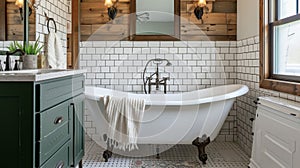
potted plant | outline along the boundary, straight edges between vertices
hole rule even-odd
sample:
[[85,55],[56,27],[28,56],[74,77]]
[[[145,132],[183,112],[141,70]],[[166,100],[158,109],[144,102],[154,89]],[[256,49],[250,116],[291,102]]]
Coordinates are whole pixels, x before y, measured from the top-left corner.
[[20,49],[24,51],[25,55],[22,58],[22,60],[23,64],[22,69],[36,69],[37,67],[37,55],[39,54],[43,47],[43,44],[41,47],[39,43],[39,37],[34,43],[30,42],[25,43],[24,45],[20,43],[15,41],[13,43],[12,42],[8,48],[10,52],[17,50],[15,49]]

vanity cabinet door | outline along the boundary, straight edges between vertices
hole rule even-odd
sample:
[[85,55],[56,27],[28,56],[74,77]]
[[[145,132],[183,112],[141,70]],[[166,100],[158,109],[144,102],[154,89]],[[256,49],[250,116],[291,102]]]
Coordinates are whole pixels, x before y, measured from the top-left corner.
[[2,154],[0,163],[2,168],[27,168],[34,167],[34,139],[35,135],[34,128],[34,96],[34,87],[33,83],[27,82],[1,82],[0,85],[1,90],[0,93],[0,107],[1,117],[0,128],[1,126],[0,132],[2,136],[0,139],[1,146],[0,149]]
[[255,162],[259,167],[264,168],[283,168],[281,167],[290,168],[298,168],[300,164],[300,148],[299,144],[300,134],[300,127],[299,120],[295,121],[291,120],[291,116],[280,112],[276,110],[260,105],[259,106],[257,111],[258,117],[256,118],[256,122],[254,138],[254,155],[251,156]]
[[71,105],[73,113],[73,166],[78,165],[79,161],[80,162],[84,155],[84,124],[83,126],[84,110],[85,106],[84,105],[84,100],[85,96],[82,94],[74,98],[73,99],[73,103],[71,103]]

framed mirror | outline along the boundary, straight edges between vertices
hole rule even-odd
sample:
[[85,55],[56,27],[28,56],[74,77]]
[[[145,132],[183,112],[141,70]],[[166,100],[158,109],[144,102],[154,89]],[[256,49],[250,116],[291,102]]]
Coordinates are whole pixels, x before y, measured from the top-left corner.
[[179,40],[180,24],[180,2],[177,0],[132,0],[131,10],[130,39],[139,41],[142,40]]

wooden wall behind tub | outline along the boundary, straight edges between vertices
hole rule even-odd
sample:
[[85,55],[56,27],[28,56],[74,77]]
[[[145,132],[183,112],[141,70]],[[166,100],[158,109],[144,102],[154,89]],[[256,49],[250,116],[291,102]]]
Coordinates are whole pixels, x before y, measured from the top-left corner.
[[[0,3],[6,5],[6,16],[2,16],[2,17],[6,17],[6,21],[7,25],[5,29],[6,33],[5,32],[6,36],[5,39],[1,39],[1,40],[12,41],[22,41],[23,39],[23,29],[24,31],[23,25],[23,21],[22,21],[20,16],[19,9],[15,4],[15,0],[2,0],[6,2],[4,3]],[[34,9],[30,17],[29,18],[29,40],[33,41],[34,39],[35,41],[35,11]],[[5,9],[5,7],[4,6],[0,6],[0,10]],[[2,23],[0,23],[0,24],[4,24]]]
[[[203,16],[203,24],[200,19],[198,21],[193,13],[197,0],[180,0],[181,18],[181,33],[180,40],[201,41],[211,40],[216,41],[225,41],[236,40],[237,4],[237,0],[207,0],[207,8],[206,12]],[[118,10],[117,16],[113,21],[109,20],[107,13],[107,9],[104,5],[104,0],[82,0],[81,5],[81,41],[92,40],[128,40],[129,30],[130,0],[119,0],[115,3]]]
[[116,6],[118,10],[117,16],[112,22],[109,18],[107,13],[107,9],[104,5],[104,0],[82,0],[81,5],[81,41],[92,40],[127,40],[129,33],[129,24],[130,4],[130,0],[118,0]]

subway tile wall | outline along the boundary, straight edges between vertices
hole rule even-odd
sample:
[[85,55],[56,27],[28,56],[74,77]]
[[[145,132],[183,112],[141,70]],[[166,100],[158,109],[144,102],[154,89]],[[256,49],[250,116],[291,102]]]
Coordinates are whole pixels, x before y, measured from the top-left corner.
[[237,41],[237,50],[236,59],[237,63],[236,72],[237,77],[236,82],[239,84],[244,84],[248,86],[250,90],[246,95],[241,97],[237,98],[236,111],[237,109],[237,141],[239,144],[249,156],[251,154],[253,138],[252,135],[252,123],[249,118],[255,118],[256,108],[255,104],[252,102],[260,96],[273,96],[300,102],[300,97],[280,92],[273,91],[259,88],[259,36]]
[[[137,92],[142,92],[142,74],[144,67],[148,60],[155,58],[164,58],[169,60],[173,65],[168,67],[161,65],[160,70],[162,73],[162,77],[170,77],[168,84],[168,92],[174,92],[189,91],[212,86],[235,83],[236,75],[235,70],[236,62],[235,58],[236,48],[236,42],[185,42],[181,41],[177,42],[164,41],[158,42],[144,42],[112,41],[97,41],[93,42],[81,42],[80,68],[87,69],[86,85],[92,85],[119,90]],[[155,66],[150,65],[147,72],[155,72]],[[146,76],[151,75],[147,73]]]
[[[70,19],[68,16],[68,10],[70,5],[69,0],[52,0],[48,1],[40,0],[36,0],[35,3],[37,5],[36,18],[36,38],[40,37],[40,42],[45,45],[44,49],[45,55],[47,54],[47,50],[46,48],[48,39],[48,35],[49,33],[47,27],[47,21],[45,15],[46,12],[47,16],[54,19],[56,23],[58,36],[61,38],[61,42],[63,46],[63,52],[66,56],[67,52],[67,24]],[[50,22],[50,31],[54,31],[54,26],[52,22]]]
[[[236,42],[211,42],[161,41],[144,41],[140,42],[124,41],[89,41],[80,43],[80,68],[87,70],[86,77],[86,85],[90,85],[118,90],[140,93],[143,93],[143,87],[142,74],[144,67],[148,60],[155,58],[164,58],[169,60],[173,66],[160,66],[161,77],[170,77],[167,89],[168,93],[179,92],[184,92],[213,86],[236,83],[236,75],[235,71],[236,65]],[[237,139],[236,114],[235,105],[223,126],[217,140],[224,141],[233,141]],[[87,134],[94,136],[96,131],[91,118],[87,114],[85,122]],[[150,72],[154,72],[156,66],[150,65],[146,75],[149,76]]]

